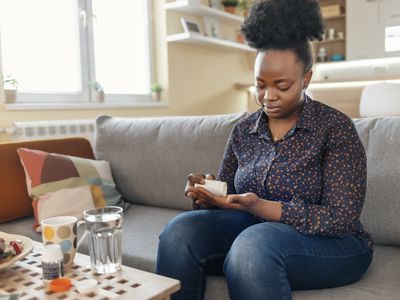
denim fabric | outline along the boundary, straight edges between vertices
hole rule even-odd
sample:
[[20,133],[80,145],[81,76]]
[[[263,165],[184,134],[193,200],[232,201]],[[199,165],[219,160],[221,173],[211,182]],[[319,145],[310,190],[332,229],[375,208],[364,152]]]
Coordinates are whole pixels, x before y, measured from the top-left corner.
[[257,218],[246,212],[227,210],[201,210],[182,213],[172,220],[166,227],[160,237],[156,270],[158,274],[175,278],[181,281],[182,289],[171,297],[174,299],[203,299],[207,275],[225,274],[231,299],[274,299],[291,299],[291,289],[313,289],[333,287],[349,284],[358,281],[368,268],[372,259],[372,252],[365,241],[354,235],[349,235],[342,238],[327,237],[303,234],[289,225],[276,222],[262,222]]

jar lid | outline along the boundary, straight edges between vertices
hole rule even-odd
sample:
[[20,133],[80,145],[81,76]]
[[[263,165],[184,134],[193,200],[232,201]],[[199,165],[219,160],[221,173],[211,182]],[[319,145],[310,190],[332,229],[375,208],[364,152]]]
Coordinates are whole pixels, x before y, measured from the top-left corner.
[[71,284],[71,280],[68,278],[59,278],[51,281],[50,286],[51,291],[56,292],[54,293],[59,292],[66,291],[70,289],[72,285]]
[[88,293],[94,291],[97,287],[98,282],[94,279],[86,279],[84,280],[78,281],[74,284],[79,293]]

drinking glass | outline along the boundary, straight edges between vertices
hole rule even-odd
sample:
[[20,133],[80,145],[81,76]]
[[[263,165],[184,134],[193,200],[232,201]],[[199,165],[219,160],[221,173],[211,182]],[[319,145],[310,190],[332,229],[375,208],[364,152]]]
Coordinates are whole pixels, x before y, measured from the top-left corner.
[[122,230],[123,210],[121,207],[113,206],[109,206],[105,207],[84,211],[83,215],[86,226],[86,230],[89,236],[89,250],[91,262],[91,265],[93,272],[100,274],[112,273],[117,271],[121,268],[122,254]]

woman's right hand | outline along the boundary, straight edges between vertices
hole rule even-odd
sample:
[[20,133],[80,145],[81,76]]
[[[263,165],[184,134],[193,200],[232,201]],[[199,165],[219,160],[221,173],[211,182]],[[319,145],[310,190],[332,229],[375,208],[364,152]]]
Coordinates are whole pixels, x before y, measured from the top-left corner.
[[194,173],[192,173],[188,175],[188,180],[185,189],[185,195],[190,198],[193,202],[194,204],[199,205],[200,205],[205,208],[211,208],[215,206],[209,203],[201,196],[197,193],[194,187],[195,184],[205,184],[204,179],[211,180],[215,180],[215,179],[214,175],[208,174]]

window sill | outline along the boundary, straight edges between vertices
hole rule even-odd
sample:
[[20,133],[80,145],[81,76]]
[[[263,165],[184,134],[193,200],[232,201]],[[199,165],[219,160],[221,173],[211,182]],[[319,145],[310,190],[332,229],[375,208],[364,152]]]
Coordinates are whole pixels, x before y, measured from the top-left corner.
[[133,108],[164,108],[169,106],[169,102],[161,101],[163,102],[147,102],[125,103],[21,103],[5,104],[6,110],[14,111],[21,110],[65,110],[63,109],[71,110],[102,109],[110,109]]

